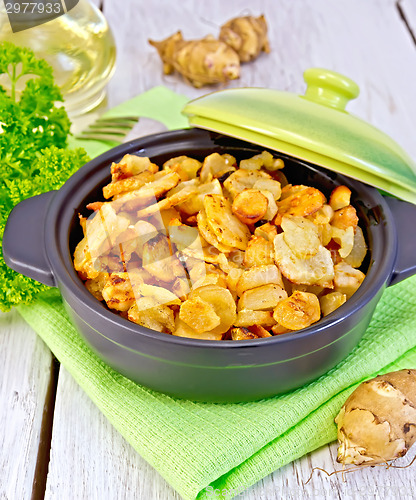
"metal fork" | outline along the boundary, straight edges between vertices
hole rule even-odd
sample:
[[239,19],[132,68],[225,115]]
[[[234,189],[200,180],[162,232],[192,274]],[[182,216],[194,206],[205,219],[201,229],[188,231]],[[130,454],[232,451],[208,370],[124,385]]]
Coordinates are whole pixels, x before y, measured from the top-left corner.
[[124,116],[120,117],[105,117],[99,118],[91,124],[83,131],[74,137],[80,140],[91,140],[122,143],[123,140],[138,122],[140,118],[139,116]]

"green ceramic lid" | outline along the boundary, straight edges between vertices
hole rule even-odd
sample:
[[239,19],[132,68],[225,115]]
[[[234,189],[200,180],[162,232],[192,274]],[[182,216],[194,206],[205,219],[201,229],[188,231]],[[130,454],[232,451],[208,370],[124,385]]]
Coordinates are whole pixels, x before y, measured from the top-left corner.
[[405,200],[416,204],[416,165],[400,146],[388,136],[368,123],[348,113],[345,108],[348,101],[358,96],[359,89],[356,83],[341,74],[318,68],[312,68],[305,71],[304,76],[307,86],[306,94],[302,96],[272,89],[258,88],[235,88],[212,93],[189,102],[183,110],[192,126],[215,131],[267,147],[327,168],[372,185]]

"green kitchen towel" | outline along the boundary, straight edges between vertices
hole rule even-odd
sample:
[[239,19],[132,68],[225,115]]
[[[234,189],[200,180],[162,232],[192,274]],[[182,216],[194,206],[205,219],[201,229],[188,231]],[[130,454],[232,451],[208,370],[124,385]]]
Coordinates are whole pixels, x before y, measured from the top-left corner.
[[[321,378],[291,393],[253,403],[225,404],[198,403],[176,399],[150,390],[127,379],[107,366],[86,345],[68,319],[57,290],[52,289],[39,295],[32,304],[18,306],[19,312],[45,342],[58,359],[127,441],[186,499],[212,497],[213,490],[222,491],[224,497],[234,496],[280,467],[323,445],[336,439],[336,428],[333,420],[347,396],[363,380],[380,373],[402,368],[416,368],[416,276],[387,289],[380,300],[372,320],[360,343],[346,359]],[[186,99],[160,87],[124,104],[124,112],[129,109],[129,114],[145,112],[152,119],[152,109],[160,109],[160,102],[170,101],[168,128],[184,127],[187,122],[177,113]],[[166,115],[155,118],[166,124]]]

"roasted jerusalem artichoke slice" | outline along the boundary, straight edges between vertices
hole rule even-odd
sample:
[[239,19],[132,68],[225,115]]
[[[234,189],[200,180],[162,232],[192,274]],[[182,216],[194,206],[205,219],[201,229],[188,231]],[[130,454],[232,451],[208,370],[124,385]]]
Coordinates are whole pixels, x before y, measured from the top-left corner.
[[322,192],[315,188],[302,185],[287,185],[282,189],[281,198],[277,203],[278,209],[278,213],[275,220],[276,225],[280,225],[281,217],[284,215],[303,216],[307,216],[312,214],[321,208],[326,203],[326,198]]
[[245,189],[236,196],[232,204],[232,212],[237,216],[239,220],[245,224],[253,224],[264,218],[268,207],[268,200],[266,196],[256,189]]
[[273,317],[279,325],[291,330],[299,330],[308,327],[320,319],[321,313],[319,300],[314,294],[306,292],[295,291],[291,296],[279,302],[274,310]]
[[184,322],[177,315],[175,323],[175,329],[172,334],[175,336],[191,338],[202,340],[216,340],[218,341],[223,339],[223,333],[217,333],[213,331],[203,332],[199,333],[192,328]]
[[269,284],[275,284],[282,288],[283,288],[283,284],[281,272],[275,264],[269,264],[271,265],[254,266],[242,272],[238,279],[236,286],[236,291],[239,297],[247,290]]
[[319,236],[318,226],[304,217],[292,216],[285,215],[287,216],[282,217],[281,224],[283,231],[283,238],[290,249],[298,258],[303,259],[309,258],[317,253],[321,246],[321,242]]
[[207,218],[208,224],[220,242],[225,245],[242,250],[246,249],[251,234],[247,226],[243,223],[233,214],[230,202],[225,197],[220,195],[209,194],[205,196],[203,203]]
[[180,308],[179,314],[179,318],[198,333],[210,331],[219,326],[221,322],[221,318],[216,313],[213,306],[197,296],[183,302]]
[[151,297],[141,297],[128,309],[128,319],[131,321],[147,328],[166,333],[172,333],[175,328],[174,312],[167,305],[161,304],[158,301]]
[[159,170],[158,166],[151,162],[148,157],[141,157],[136,155],[126,154],[120,161],[119,163],[113,163],[111,166],[112,182],[116,182],[116,181],[141,174],[143,172],[149,172],[154,173]]
[[244,309],[259,310],[273,310],[279,302],[287,297],[287,292],[280,286],[273,284],[269,284],[247,290],[242,294],[238,302],[238,310]]
[[198,298],[212,306],[216,315],[220,318],[220,324],[209,331],[215,334],[221,334],[227,332],[234,322],[236,318],[236,304],[229,290],[216,285],[207,285],[193,290],[189,295],[188,299],[191,300]]
[[122,273],[111,273],[102,290],[102,296],[109,308],[119,311],[128,311],[135,301],[135,296],[130,279],[129,273],[124,272]]
[[275,256],[275,261],[283,275],[289,280],[295,283],[311,285],[315,284],[329,286],[334,278],[334,265],[331,256],[331,252],[321,245],[316,253],[312,257],[305,259],[298,258],[296,255],[286,243],[283,234],[279,234],[274,238]]
[[178,278],[184,278],[186,277],[184,269],[178,258],[172,252],[168,238],[163,233],[159,233],[158,235],[148,241],[143,245],[142,262],[143,268],[158,279],[164,282],[171,282]]

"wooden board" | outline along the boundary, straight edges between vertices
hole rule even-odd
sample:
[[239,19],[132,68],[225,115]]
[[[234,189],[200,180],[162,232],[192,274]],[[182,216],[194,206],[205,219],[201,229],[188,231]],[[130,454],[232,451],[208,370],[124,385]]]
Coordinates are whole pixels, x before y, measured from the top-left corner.
[[44,407],[51,375],[52,357],[44,343],[20,317],[16,311],[0,315],[0,473],[0,500],[31,499],[39,448]]
[[180,500],[179,496],[160,476],[150,465],[146,463],[112,426],[68,373],[65,369],[61,367],[55,408],[49,472],[45,496],[45,500],[53,500],[64,497],[70,493],[70,498],[79,499],[98,499],[103,500],[124,499],[133,500],[157,498]]

